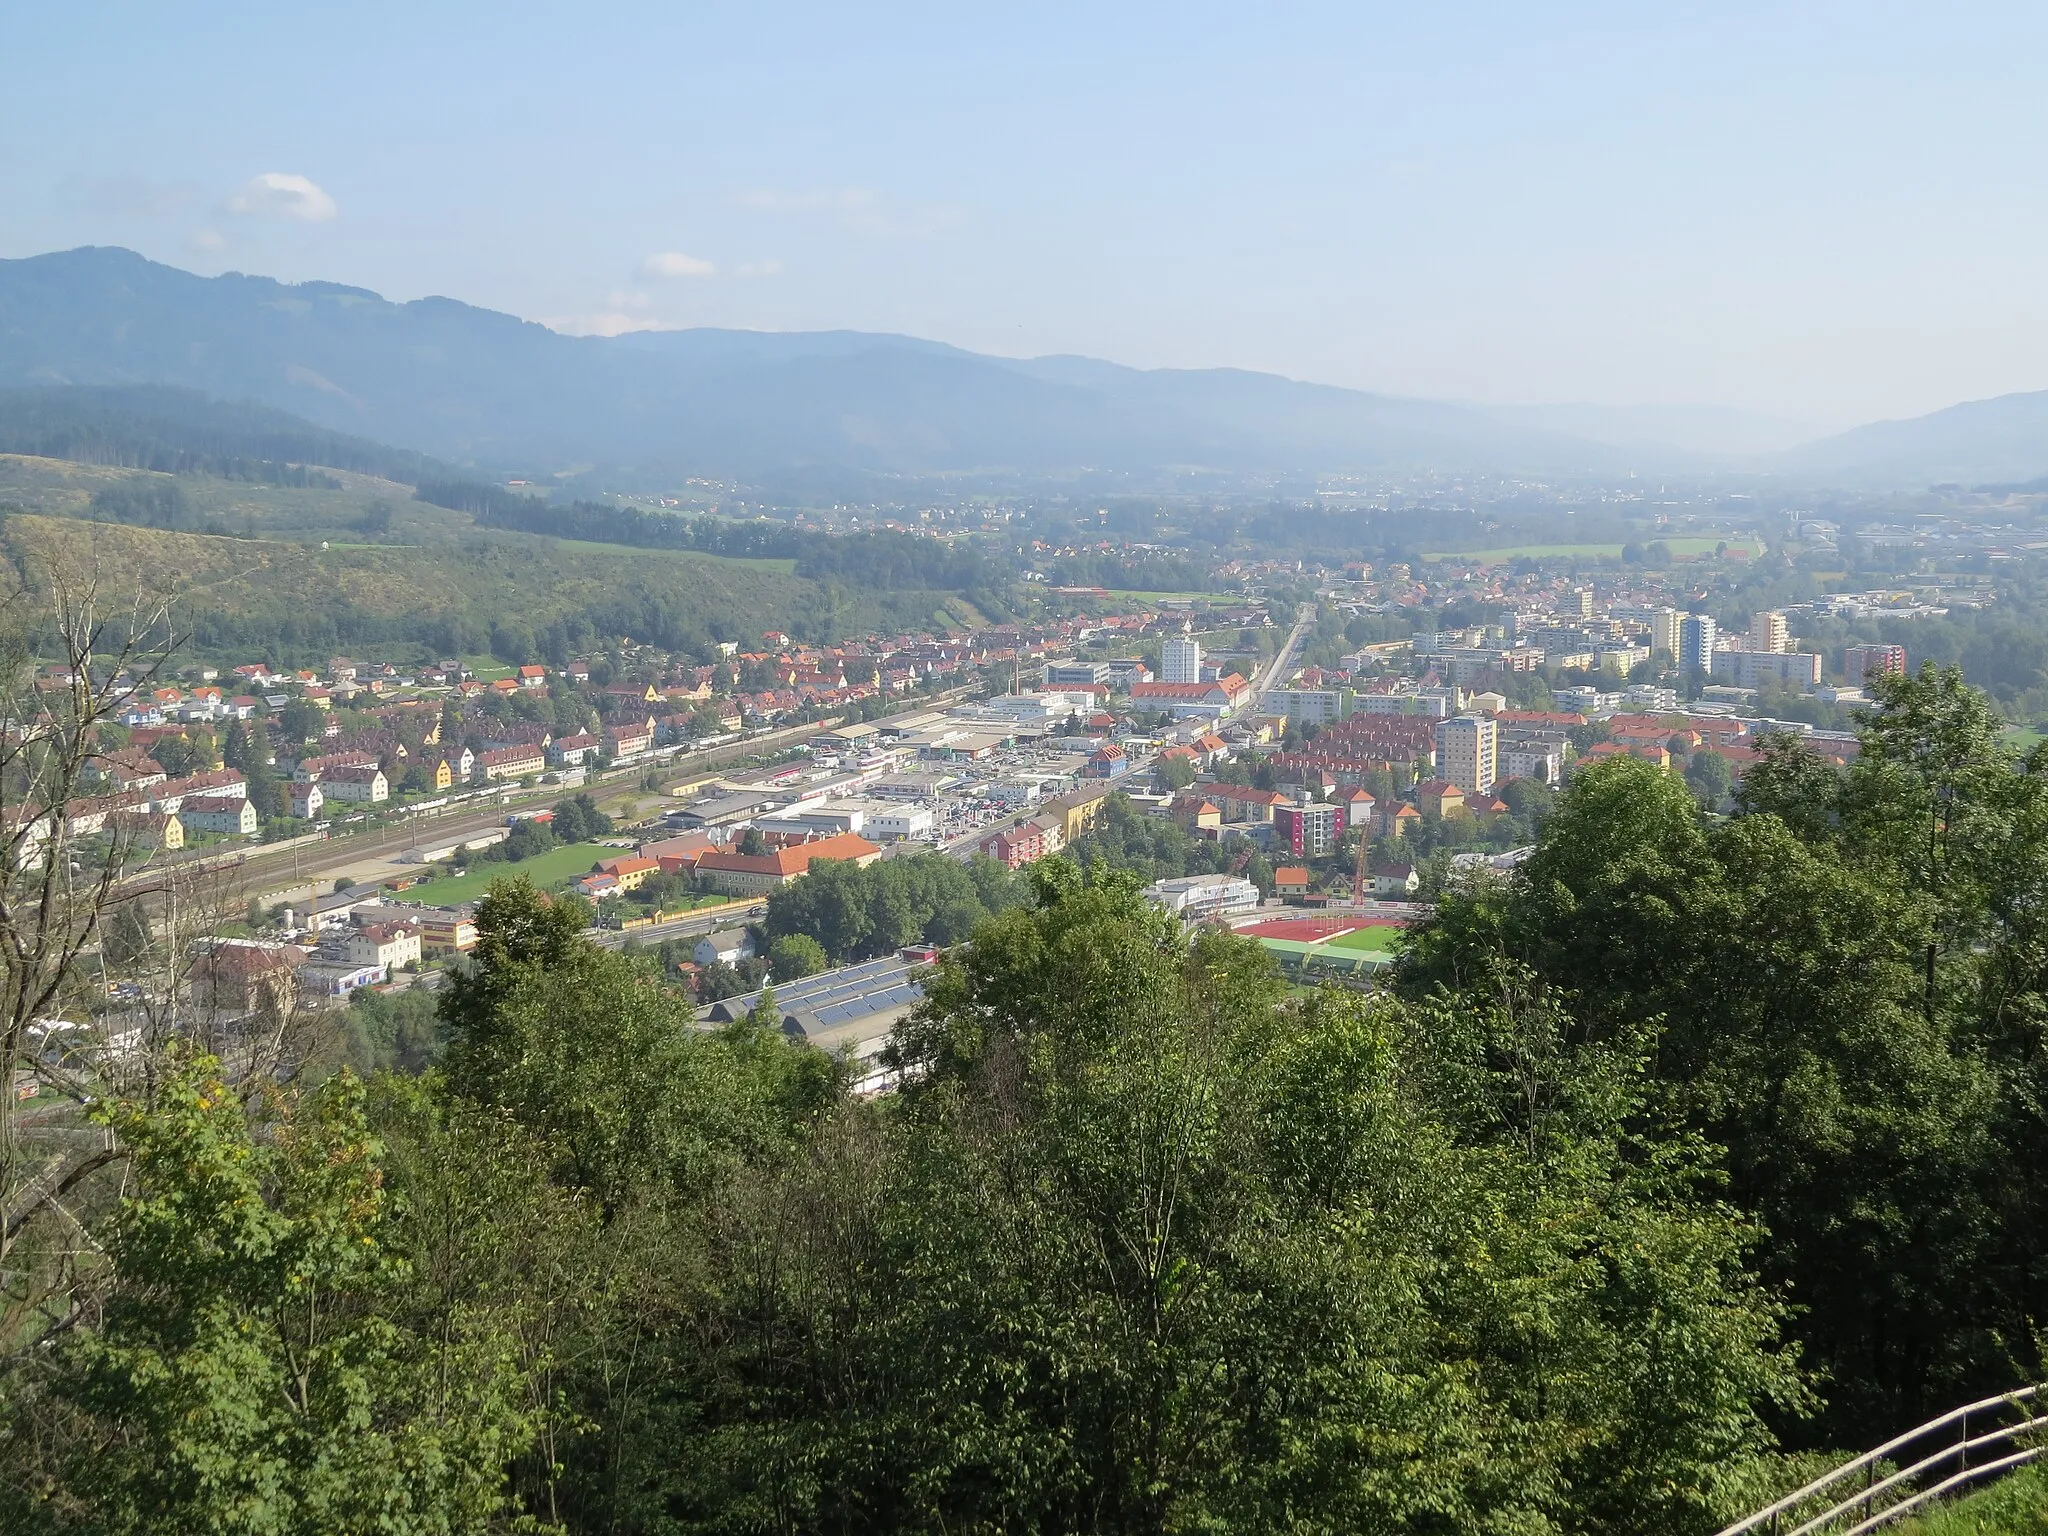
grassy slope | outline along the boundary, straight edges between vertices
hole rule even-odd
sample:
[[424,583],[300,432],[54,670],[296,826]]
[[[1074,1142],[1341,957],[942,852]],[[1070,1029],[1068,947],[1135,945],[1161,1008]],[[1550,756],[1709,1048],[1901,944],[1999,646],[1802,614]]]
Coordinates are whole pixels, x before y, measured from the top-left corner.
[[333,470],[319,472],[341,483],[341,489],[281,487],[197,476],[176,476],[21,455],[0,455],[0,504],[43,515],[88,517],[93,494],[100,489],[151,483],[176,484],[196,519],[216,522],[229,533],[308,541],[360,538],[364,519],[376,505],[388,509],[391,527],[382,537],[393,542],[451,542],[474,525],[468,515],[414,500],[410,487],[368,476]]
[[1891,1528],[1899,1536],[2048,1536],[2048,1473],[2032,1468],[2011,1475],[1989,1488],[1922,1517]]

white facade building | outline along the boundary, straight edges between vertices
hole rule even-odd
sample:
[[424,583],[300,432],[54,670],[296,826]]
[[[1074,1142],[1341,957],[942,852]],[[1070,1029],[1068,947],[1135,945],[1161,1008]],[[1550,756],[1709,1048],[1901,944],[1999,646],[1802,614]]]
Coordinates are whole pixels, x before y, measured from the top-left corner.
[[1258,888],[1248,880],[1224,875],[1199,875],[1158,881],[1144,890],[1145,898],[1188,922],[1255,910],[1259,902]]
[[1489,793],[1498,777],[1498,724],[1490,717],[1479,715],[1462,715],[1439,722],[1434,728],[1438,775],[1468,794]]
[[1167,683],[1196,683],[1201,681],[1201,647],[1195,639],[1184,637],[1171,637],[1165,640],[1162,649],[1161,681]]

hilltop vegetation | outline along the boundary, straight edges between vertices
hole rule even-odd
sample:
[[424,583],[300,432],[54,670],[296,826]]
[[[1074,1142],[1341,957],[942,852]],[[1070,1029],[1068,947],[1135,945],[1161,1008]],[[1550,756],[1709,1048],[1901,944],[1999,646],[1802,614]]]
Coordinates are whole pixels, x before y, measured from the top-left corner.
[[716,640],[751,638],[770,626],[816,641],[872,630],[928,627],[951,594],[857,589],[836,581],[812,581],[754,563],[687,554],[650,560],[627,551],[572,549],[529,537],[475,533],[427,546],[357,545],[329,548],[277,539],[214,536],[17,513],[0,526],[0,549],[28,575],[54,561],[96,568],[107,592],[176,594],[179,623],[190,627],[192,649],[203,656],[260,655],[282,664],[296,657],[393,646],[451,656],[491,651],[507,660],[562,659],[600,635],[714,655]]

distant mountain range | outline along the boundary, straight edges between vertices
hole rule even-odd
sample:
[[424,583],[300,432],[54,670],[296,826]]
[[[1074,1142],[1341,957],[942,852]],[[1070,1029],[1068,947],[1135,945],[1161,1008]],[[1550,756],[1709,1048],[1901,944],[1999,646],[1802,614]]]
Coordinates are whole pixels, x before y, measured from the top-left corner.
[[1726,446],[1777,447],[1786,428],[1760,420],[1554,407],[1505,410],[1377,395],[1236,370],[1138,370],[1076,356],[1009,360],[894,335],[691,330],[584,339],[442,297],[394,304],[365,289],[231,274],[205,279],[116,248],[85,248],[0,263],[0,386],[169,384],[288,410],[322,426],[487,469],[545,473],[593,463],[625,471],[744,478],[985,472],[1027,475],[1324,474],[1418,471],[1607,475],[1627,470],[1735,467],[1865,483],[1924,483],[1930,479],[2023,479],[2048,473],[2048,394],[2006,397],[1734,462]]

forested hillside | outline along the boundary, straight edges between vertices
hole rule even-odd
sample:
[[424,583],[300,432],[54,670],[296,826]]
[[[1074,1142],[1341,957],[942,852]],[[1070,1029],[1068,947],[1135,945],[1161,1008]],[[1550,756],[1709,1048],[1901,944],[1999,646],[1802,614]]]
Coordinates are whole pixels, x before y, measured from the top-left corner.
[[756,636],[771,625],[817,642],[879,629],[921,629],[945,622],[950,593],[894,589],[793,575],[788,562],[729,559],[681,551],[638,557],[629,551],[568,547],[523,536],[471,533],[424,545],[360,544],[326,547],[283,539],[215,536],[19,513],[0,520],[0,551],[24,573],[52,560],[80,567],[90,554],[104,590],[175,597],[174,614],[198,655],[265,656],[279,664],[374,646],[413,647],[437,655],[494,654],[509,662],[566,659],[605,635],[716,657],[716,640]]

